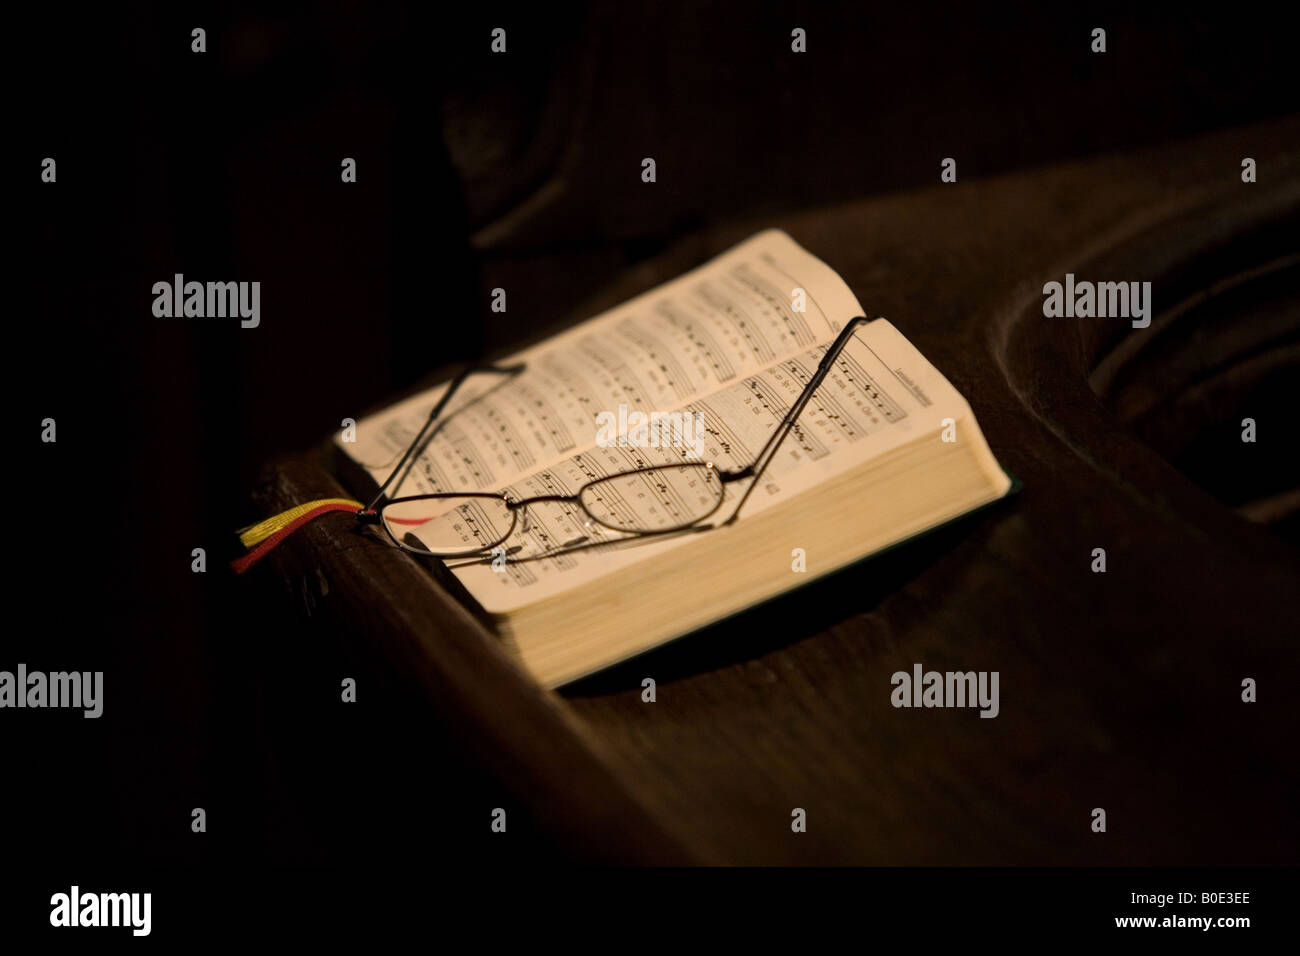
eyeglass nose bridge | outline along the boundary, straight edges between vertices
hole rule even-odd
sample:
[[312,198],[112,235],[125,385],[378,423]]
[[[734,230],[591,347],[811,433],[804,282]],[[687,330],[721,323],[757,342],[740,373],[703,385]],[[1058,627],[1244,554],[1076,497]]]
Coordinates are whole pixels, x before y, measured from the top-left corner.
[[581,507],[579,496],[573,495],[540,495],[516,500],[506,499],[506,506],[512,511],[521,511],[522,523],[521,532],[525,533],[529,530],[528,505],[545,502],[556,502],[567,503]]
[[521,521],[520,532],[527,534],[530,526],[528,505],[531,499],[523,499],[519,501],[512,501],[507,499],[506,504],[508,509],[517,514],[517,520]]

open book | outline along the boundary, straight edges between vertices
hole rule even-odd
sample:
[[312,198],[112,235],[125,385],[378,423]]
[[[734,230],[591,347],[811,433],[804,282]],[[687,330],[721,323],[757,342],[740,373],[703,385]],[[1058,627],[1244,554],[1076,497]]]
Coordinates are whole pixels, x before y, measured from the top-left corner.
[[[556,687],[737,612],[925,531],[1006,494],[1012,483],[991,454],[967,402],[888,320],[876,319],[857,328],[770,461],[734,522],[726,523],[754,480],[731,481],[707,522],[670,535],[634,536],[601,523],[568,501],[531,504],[506,541],[489,555],[445,560],[460,584],[540,682]],[[678,278],[507,359],[527,366],[514,377],[472,376],[456,394],[424,451],[387,491],[390,498],[439,492],[503,492],[513,501],[542,495],[569,496],[601,476],[657,465],[708,462],[724,474],[749,467],[815,372],[836,334],[863,310],[840,276],[779,230],[768,230]],[[358,423],[354,442],[335,442],[379,484],[386,479],[446,389],[444,384]],[[462,527],[450,513],[434,522],[413,522],[409,534],[428,540]]]

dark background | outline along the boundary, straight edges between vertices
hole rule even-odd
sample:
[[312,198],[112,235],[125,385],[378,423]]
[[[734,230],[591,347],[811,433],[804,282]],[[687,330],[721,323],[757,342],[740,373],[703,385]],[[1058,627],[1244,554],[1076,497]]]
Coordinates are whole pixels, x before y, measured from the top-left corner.
[[[16,230],[18,312],[9,316],[8,400],[19,438],[9,471],[16,518],[2,668],[105,670],[105,717],[92,722],[70,712],[6,711],[6,823],[16,839],[86,860],[332,862],[357,858],[488,862],[551,859],[564,851],[530,835],[526,807],[513,807],[511,843],[491,842],[482,815],[497,786],[365,647],[307,637],[265,582],[235,579],[223,566],[236,552],[235,528],[253,521],[246,490],[268,456],[308,446],[437,367],[506,349],[563,321],[608,280],[702,226],[935,183],[941,157],[956,156],[963,181],[1295,112],[1294,34],[1266,8],[1014,5],[637,3],[527,5],[223,4],[186,10],[130,4],[97,13],[51,3],[12,30],[13,176],[29,225]],[[153,318],[151,285],[178,272],[196,280],[262,281],[262,324]],[[338,703],[341,677],[357,677],[363,706]],[[489,53],[490,29],[507,29],[508,54]],[[58,184],[38,182],[44,156],[58,160]],[[190,833],[191,808],[208,810],[208,834]],[[59,442],[39,443],[39,421],[56,418]],[[1092,27],[1107,28],[1108,53],[1089,52]],[[808,54],[790,53],[790,30],[808,30]],[[340,183],[342,157],[357,159],[358,183]],[[207,29],[207,53],[190,53],[192,27]],[[507,289],[508,312],[488,310],[492,288]],[[640,182],[644,156],[657,159],[658,183]],[[207,549],[208,572],[191,573],[192,548]]]

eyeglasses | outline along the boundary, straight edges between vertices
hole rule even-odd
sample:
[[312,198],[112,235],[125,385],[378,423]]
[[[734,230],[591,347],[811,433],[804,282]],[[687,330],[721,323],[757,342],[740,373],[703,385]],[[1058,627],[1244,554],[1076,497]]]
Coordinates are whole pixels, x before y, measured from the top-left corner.
[[588,524],[632,536],[653,537],[687,531],[705,531],[715,526],[707,523],[724,504],[727,484],[753,479],[729,517],[717,527],[733,523],[787,435],[857,328],[869,320],[860,316],[850,320],[828,348],[811,378],[750,466],[734,471],[721,470],[711,462],[651,465],[592,479],[572,494],[544,495],[514,499],[504,492],[443,492],[386,499],[387,490],[433,435],[431,431],[455,393],[472,374],[519,375],[526,366],[478,365],[463,370],[450,384],[417,435],[369,505],[356,513],[359,522],[381,525],[397,546],[420,555],[449,559],[490,556],[509,540],[521,520],[528,529],[527,508],[538,503],[559,503],[581,511]]

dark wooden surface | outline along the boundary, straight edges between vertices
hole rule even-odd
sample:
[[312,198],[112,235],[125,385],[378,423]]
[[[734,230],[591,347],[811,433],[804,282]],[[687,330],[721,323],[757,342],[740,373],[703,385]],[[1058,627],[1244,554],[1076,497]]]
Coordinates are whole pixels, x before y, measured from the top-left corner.
[[[968,181],[699,234],[574,310],[575,321],[656,285],[763,227],[777,224],[843,275],[869,313],[888,316],[969,399],[997,457],[1025,486],[1019,496],[905,547],[557,693],[540,690],[419,565],[333,514],[290,541],[256,573],[280,575],[300,602],[374,643],[423,689],[431,707],[575,856],[602,861],[784,863],[1215,863],[1295,861],[1297,846],[1296,692],[1300,557],[1280,536],[1245,519],[1174,463],[1207,433],[1209,459],[1273,489],[1271,513],[1285,512],[1296,471],[1278,477],[1277,443],[1294,443],[1295,403],[1255,408],[1260,442],[1243,445],[1222,412],[1262,377],[1294,366],[1300,316],[1291,261],[1300,243],[1300,122],[1285,121],[994,180]],[[1115,319],[1045,319],[1041,286],[1069,271],[1081,279],[1153,281],[1156,318],[1146,331]],[[970,710],[892,708],[890,675],[917,662],[936,670],[998,670],[1002,712],[991,721]],[[340,490],[312,456],[274,465],[254,497],[267,510]],[[1252,288],[1256,272],[1272,277],[1267,309],[1219,294],[1223,308],[1205,320],[1205,289]],[[1258,160],[1259,183],[1240,182],[1243,156]],[[1259,702],[1240,701],[1244,677],[1259,681]],[[807,810],[807,833],[790,832],[791,809]],[[658,701],[641,702],[640,680],[657,679]],[[1107,810],[1108,832],[1091,832],[1094,807]],[[1089,570],[1096,547],[1107,550],[1107,573]]]

